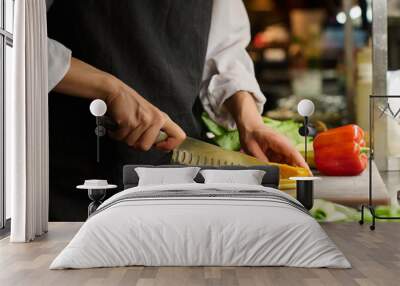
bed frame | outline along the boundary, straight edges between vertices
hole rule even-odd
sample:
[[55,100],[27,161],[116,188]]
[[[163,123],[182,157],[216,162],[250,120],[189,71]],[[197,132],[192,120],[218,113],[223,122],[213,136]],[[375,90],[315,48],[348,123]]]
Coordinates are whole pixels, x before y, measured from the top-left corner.
[[[240,166],[223,166],[219,167],[199,166],[201,168],[211,169],[234,170],[242,170],[251,169],[262,170],[266,172],[264,176],[262,181],[262,185],[268,187],[275,188],[277,189],[279,185],[279,168],[275,166],[252,166],[248,167]],[[136,167],[160,167],[173,168],[186,167],[182,165],[163,165],[159,166],[145,165],[125,165],[123,169],[123,179],[124,189],[130,188],[134,187],[138,185],[139,178],[135,170]],[[200,183],[204,182],[204,179],[200,173],[195,178],[196,182]]]

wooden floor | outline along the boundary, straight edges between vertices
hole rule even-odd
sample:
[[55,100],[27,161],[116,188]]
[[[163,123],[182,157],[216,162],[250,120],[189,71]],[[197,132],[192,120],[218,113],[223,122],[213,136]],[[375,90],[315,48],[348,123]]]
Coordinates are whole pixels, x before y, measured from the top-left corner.
[[307,269],[279,267],[137,267],[79,270],[48,270],[48,266],[80,227],[81,223],[51,223],[49,233],[43,237],[29,244],[10,244],[7,238],[0,241],[0,286],[15,286],[20,285],[39,286],[52,285],[59,286],[66,285],[70,286],[81,285],[138,285],[142,286],[165,285],[169,286],[190,285],[225,285],[229,286],[240,285],[246,286],[277,285],[347,285],[380,285],[385,286],[400,285],[400,223],[379,223],[375,232],[369,231],[368,226],[360,226],[356,223],[338,224],[324,224],[323,227],[344,253],[353,265],[353,269],[346,270],[324,269]]

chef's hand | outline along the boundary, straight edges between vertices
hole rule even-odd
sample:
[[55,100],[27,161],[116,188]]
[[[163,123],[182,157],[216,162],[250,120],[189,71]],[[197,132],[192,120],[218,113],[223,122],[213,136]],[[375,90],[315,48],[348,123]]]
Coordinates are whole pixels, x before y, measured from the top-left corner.
[[262,119],[257,110],[257,108],[252,95],[246,92],[238,92],[226,101],[225,105],[231,113],[235,120],[238,128],[242,147],[247,153],[265,162],[275,162],[288,164],[294,166],[299,166],[310,170],[304,159],[291,143],[286,137],[278,133],[271,128],[264,125]]
[[126,142],[127,145],[136,149],[147,151],[154,145],[161,130],[165,132],[168,136],[166,140],[156,144],[154,147],[165,150],[171,150],[180,145],[186,137],[185,133],[176,123],[171,120],[167,114],[161,111],[141,96],[134,90],[122,82],[117,79],[114,79],[115,90],[105,99],[110,114],[113,119],[118,125],[118,130],[110,133],[111,137],[117,140]]
[[166,140],[156,144],[155,147],[166,151],[171,150],[181,144],[186,137],[185,132],[164,113],[141,96],[134,90],[120,80],[109,74],[98,69],[75,58],[72,58],[70,68],[65,76],[54,90],[64,94],[91,99],[101,99],[105,101],[112,119],[119,125],[119,129],[111,134],[115,139],[125,142],[130,146],[134,148],[147,151],[154,145],[161,129],[169,136]]
[[247,153],[256,157],[266,162],[274,162],[283,163],[294,166],[299,166],[308,169],[309,168],[302,156],[294,147],[286,137],[278,133],[271,128],[263,125],[255,126],[251,129],[241,129],[240,134],[241,143],[243,148]]

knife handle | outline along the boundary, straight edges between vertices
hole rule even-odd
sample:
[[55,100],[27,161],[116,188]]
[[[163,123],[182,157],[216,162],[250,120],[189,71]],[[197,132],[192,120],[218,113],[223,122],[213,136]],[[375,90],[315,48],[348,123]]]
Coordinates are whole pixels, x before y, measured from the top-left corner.
[[[102,126],[108,130],[112,131],[116,131],[118,128],[118,124],[115,122],[110,118],[106,116],[99,116],[101,117],[97,117],[98,123],[101,127]],[[155,144],[159,143],[166,140],[168,137],[168,136],[165,132],[161,131],[160,131],[156,139]]]
[[165,132],[161,131],[160,131],[156,139],[155,144],[159,143],[166,140],[168,137],[168,136]]

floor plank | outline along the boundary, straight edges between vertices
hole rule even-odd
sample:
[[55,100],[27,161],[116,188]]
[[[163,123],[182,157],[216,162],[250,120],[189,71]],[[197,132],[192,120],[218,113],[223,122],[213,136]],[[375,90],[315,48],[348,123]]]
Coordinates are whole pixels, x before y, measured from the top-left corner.
[[10,244],[7,238],[0,240],[0,286],[34,286],[38,285],[42,286],[51,285],[63,286],[82,285],[86,286],[95,285],[177,286],[183,285],[204,286],[215,286],[219,285],[236,286],[297,285],[311,286],[328,285],[364,286],[399,285],[398,275],[400,271],[400,223],[387,223],[379,222],[376,231],[372,232],[365,226],[360,226],[355,223],[327,223],[322,225],[330,237],[346,255],[354,267],[348,270],[336,269],[313,269],[278,267],[129,267],[76,270],[64,270],[52,271],[48,270],[49,265],[58,253],[63,249],[80,227],[82,223],[50,223],[49,233],[29,244]]

